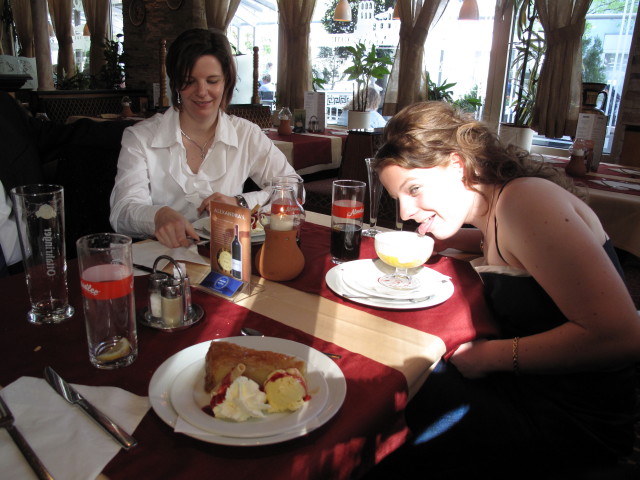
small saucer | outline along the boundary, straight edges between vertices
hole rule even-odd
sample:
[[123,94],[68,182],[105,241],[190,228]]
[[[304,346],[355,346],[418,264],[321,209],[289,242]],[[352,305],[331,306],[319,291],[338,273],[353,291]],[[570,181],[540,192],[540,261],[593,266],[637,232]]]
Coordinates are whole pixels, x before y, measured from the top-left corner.
[[177,326],[167,326],[160,320],[156,320],[150,314],[148,307],[144,307],[138,314],[138,321],[144,325],[168,333],[186,329],[198,323],[204,316],[204,310],[200,305],[193,303],[187,319],[181,324]]

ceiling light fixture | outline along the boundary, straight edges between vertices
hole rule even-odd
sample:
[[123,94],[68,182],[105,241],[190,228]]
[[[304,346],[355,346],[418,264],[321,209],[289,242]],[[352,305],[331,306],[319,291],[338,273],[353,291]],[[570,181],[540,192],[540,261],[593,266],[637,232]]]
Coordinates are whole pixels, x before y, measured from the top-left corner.
[[460,10],[458,20],[479,20],[479,12],[477,2],[476,0],[463,0],[463,2]]
[[352,20],[352,15],[351,8],[349,4],[348,0],[340,0],[336,7],[333,17],[334,21],[351,22]]

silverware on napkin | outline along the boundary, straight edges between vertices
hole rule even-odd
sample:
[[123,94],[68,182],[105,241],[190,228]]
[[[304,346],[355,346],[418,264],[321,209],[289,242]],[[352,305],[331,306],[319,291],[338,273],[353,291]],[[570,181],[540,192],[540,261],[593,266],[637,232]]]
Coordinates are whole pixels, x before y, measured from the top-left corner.
[[434,294],[429,295],[416,298],[410,297],[404,297],[394,298],[386,296],[371,294],[356,294],[342,293],[341,296],[348,299],[376,299],[383,300],[390,303],[421,303],[425,301],[429,300],[435,296]]
[[51,367],[47,366],[44,371],[44,375],[46,380],[56,392],[62,396],[66,401],[74,405],[78,405],[81,409],[102,427],[108,433],[113,437],[127,450],[137,445],[137,441],[107,416],[90,403],[54,371]]
[[14,418],[5,401],[0,396],[0,427],[6,429],[39,479],[44,480],[53,480],[52,476],[22,435],[14,425]]

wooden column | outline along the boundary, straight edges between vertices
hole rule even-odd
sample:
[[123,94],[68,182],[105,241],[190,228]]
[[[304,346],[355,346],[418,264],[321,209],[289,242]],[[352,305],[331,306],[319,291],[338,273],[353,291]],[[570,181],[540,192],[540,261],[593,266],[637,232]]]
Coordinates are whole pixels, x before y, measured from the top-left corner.
[[38,90],[54,90],[53,76],[49,38],[47,14],[47,3],[40,0],[30,0],[34,40],[36,64],[38,77]]
[[158,106],[162,108],[169,106],[169,101],[166,93],[167,87],[166,80],[167,76],[166,71],[166,55],[167,51],[165,39],[160,39],[160,53],[159,57],[160,65],[160,90],[159,95]]
[[260,99],[258,91],[259,85],[259,47],[255,46],[253,48],[253,80],[252,97],[251,104],[260,104]]

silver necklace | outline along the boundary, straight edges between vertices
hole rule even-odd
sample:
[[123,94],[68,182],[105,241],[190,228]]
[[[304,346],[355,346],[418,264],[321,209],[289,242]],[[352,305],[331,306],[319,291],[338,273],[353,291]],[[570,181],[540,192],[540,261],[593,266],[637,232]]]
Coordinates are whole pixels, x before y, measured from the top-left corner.
[[214,134],[211,138],[204,143],[202,147],[196,142],[191,138],[181,129],[181,133],[185,138],[196,146],[200,151],[200,156],[203,161],[204,161],[206,154],[207,150],[206,148],[208,144],[212,141],[215,136],[215,132]]

